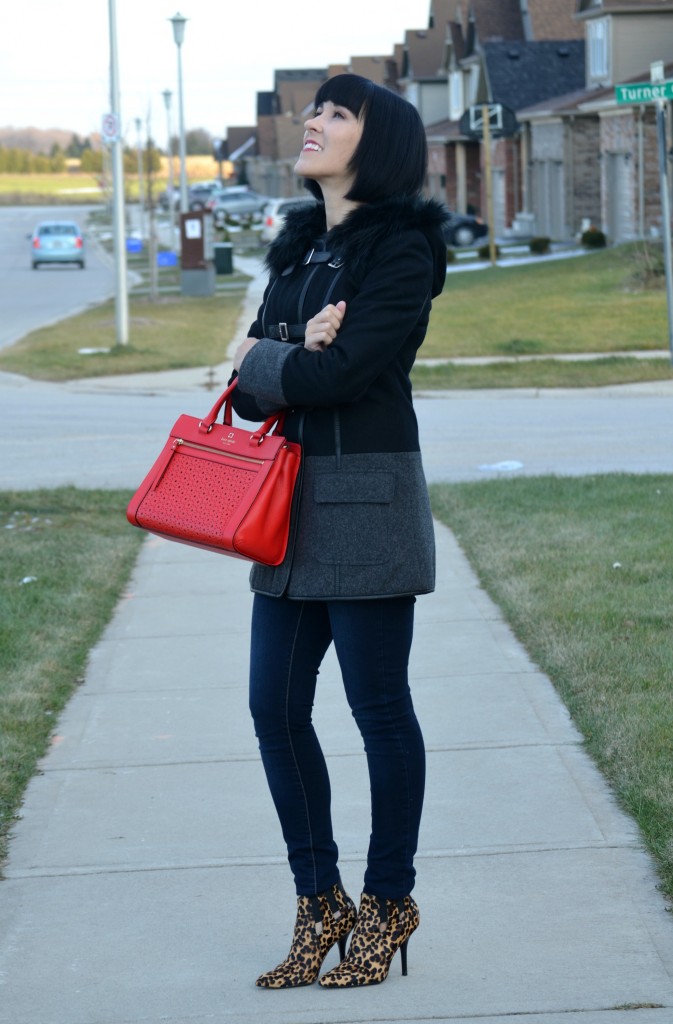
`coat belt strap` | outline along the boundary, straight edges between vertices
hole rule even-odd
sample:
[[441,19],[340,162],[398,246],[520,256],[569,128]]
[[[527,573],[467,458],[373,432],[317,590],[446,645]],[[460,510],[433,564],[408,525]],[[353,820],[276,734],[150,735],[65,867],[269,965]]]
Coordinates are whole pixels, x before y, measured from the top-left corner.
[[276,340],[288,341],[292,339],[305,337],[306,323],[292,324],[282,322],[277,325],[273,325],[267,328],[265,335],[271,339]]

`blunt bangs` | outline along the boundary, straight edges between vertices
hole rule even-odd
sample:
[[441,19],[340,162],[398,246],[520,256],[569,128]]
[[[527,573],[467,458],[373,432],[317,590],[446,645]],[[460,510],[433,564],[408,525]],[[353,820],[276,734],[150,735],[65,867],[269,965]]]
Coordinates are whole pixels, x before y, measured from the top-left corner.
[[[420,193],[425,183],[427,168],[427,141],[423,123],[415,107],[392,91],[360,76],[349,74],[342,74],[323,82],[316,95],[315,102],[316,109],[328,101],[345,108],[364,122],[362,136],[353,156],[350,168],[354,176],[351,188],[345,197],[355,202],[370,203],[398,196],[413,197]],[[317,199],[322,199],[322,192],[318,183],[305,178],[304,185]]]
[[315,98],[315,108],[318,108],[328,101],[336,105],[344,107],[358,118],[366,112],[367,99],[373,87],[375,89],[374,83],[360,76],[349,74],[342,74],[329,79],[320,86]]

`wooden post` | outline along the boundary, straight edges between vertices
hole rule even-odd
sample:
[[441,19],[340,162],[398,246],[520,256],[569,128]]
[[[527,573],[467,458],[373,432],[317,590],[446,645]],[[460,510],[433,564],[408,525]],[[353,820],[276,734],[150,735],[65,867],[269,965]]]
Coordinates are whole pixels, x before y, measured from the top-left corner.
[[493,191],[490,122],[489,105],[485,103],[482,107],[483,127],[483,136],[486,190],[487,220],[489,228],[489,252],[491,265],[495,266],[497,261],[495,235],[495,230],[493,214]]

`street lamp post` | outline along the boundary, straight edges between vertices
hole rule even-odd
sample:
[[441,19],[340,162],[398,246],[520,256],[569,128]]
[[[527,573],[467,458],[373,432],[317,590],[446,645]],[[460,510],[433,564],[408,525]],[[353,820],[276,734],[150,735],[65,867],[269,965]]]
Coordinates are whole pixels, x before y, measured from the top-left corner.
[[144,191],[143,168],[142,138],[141,136],[142,120],[136,117],[135,122],[137,134],[137,157],[138,179],[139,201],[139,226],[141,241],[145,241],[145,200]]
[[168,147],[168,160],[169,180],[168,184],[169,204],[170,242],[171,250],[176,252],[175,233],[174,172],[173,161],[171,119],[170,115],[172,95],[171,90],[164,90],[162,94],[165,106],[167,119]]
[[108,0],[110,51],[110,80],[111,120],[114,127],[111,145],[113,187],[113,225],[115,264],[115,311],[116,341],[117,345],[127,345],[129,340],[129,317],[126,266],[124,191],[120,107],[120,101],[115,0]]
[[178,91],[179,125],[180,171],[180,209],[183,214],[188,212],[187,184],[186,175],[186,146],[184,121],[181,48],[184,40],[185,27],[187,19],[177,12],[170,20],[173,28],[174,40],[177,48],[178,62]]

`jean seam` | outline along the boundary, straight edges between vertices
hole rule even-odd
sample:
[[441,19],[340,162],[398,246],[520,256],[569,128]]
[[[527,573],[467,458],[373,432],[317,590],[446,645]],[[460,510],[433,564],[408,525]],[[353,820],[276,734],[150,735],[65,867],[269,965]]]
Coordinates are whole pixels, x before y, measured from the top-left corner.
[[317,868],[314,849],[309,806],[305,787],[293,742],[289,719],[289,707],[291,680],[295,651],[306,603],[302,601],[296,625],[289,661],[286,687],[285,704],[285,725],[287,733],[288,742],[304,802],[311,857],[313,865],[314,892],[317,892]]
[[380,625],[379,634],[381,664],[383,669],[383,680],[386,714],[393,729],[400,752],[405,778],[406,804],[405,827],[405,842],[404,847],[405,863],[409,863],[409,853],[411,810],[411,798],[408,759],[404,743],[401,739],[399,727],[393,723],[390,712],[389,679],[386,669],[386,646],[384,638],[384,615],[382,607],[379,612],[379,621]]

